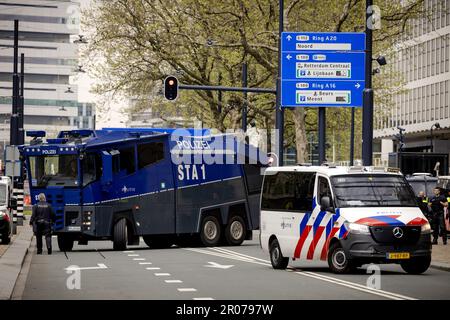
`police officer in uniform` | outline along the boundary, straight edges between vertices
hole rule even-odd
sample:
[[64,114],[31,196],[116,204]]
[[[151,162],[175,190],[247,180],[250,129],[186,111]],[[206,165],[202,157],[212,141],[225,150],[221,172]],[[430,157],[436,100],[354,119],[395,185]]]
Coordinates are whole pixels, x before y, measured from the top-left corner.
[[416,198],[418,205],[424,215],[428,218],[429,218],[429,209],[428,205],[429,201],[428,197],[426,196],[424,191],[420,191],[418,194],[418,196]]
[[429,206],[431,208],[432,214],[433,236],[433,244],[437,244],[437,240],[440,234],[439,229],[443,238],[443,244],[446,245],[447,243],[447,236],[446,232],[444,212],[444,208],[448,207],[448,203],[447,199],[445,195],[441,193],[441,189],[437,187],[433,190],[435,195],[435,196],[430,199]]
[[42,254],[42,249],[43,245],[42,240],[42,236],[45,236],[46,244],[49,256],[52,252],[52,242],[51,236],[53,223],[55,222],[56,218],[55,214],[51,205],[47,203],[45,195],[42,192],[38,197],[39,202],[32,207],[32,215],[29,224],[33,226],[33,231],[36,237],[37,247],[37,254]]

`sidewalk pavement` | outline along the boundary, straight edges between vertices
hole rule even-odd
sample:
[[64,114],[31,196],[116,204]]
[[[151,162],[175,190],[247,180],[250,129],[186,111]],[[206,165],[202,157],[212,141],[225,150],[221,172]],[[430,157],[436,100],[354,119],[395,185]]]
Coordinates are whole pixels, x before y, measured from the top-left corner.
[[443,239],[439,238],[438,243],[438,245],[433,245],[432,248],[432,258],[431,267],[434,268],[443,270],[448,271],[450,271],[450,238],[447,245],[443,245],[441,240]]
[[0,257],[0,300],[10,299],[12,295],[16,281],[19,275],[25,258],[31,243],[32,237],[33,236],[32,229],[26,222],[22,227],[18,227],[18,233],[13,238],[11,243]]

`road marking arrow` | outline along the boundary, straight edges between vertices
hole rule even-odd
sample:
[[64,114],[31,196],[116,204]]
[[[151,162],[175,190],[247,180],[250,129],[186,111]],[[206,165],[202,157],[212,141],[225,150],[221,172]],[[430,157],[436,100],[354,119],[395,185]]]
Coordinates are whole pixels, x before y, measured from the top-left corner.
[[293,38],[291,37],[293,36],[289,35],[285,38],[289,41]]
[[235,265],[223,265],[213,262],[209,262],[208,261],[209,265],[205,265],[205,267],[217,268],[222,269],[228,269],[234,266]]
[[67,268],[64,269],[68,271],[82,270],[86,270],[103,269],[107,269],[108,267],[104,264],[99,263],[98,265],[97,263],[97,267],[86,267],[70,266]]

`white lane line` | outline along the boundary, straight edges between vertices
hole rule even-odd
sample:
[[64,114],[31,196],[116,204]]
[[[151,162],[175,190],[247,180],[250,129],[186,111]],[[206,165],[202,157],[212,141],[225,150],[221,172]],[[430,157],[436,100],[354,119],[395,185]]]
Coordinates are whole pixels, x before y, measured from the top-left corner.
[[147,259],[143,258],[133,258],[133,261],[144,261]]
[[139,257],[139,254],[128,254],[128,257]]
[[194,288],[178,288],[176,289],[180,292],[195,292],[198,290]]
[[165,280],[166,283],[181,283],[184,281],[178,280]]
[[[380,296],[394,300],[417,300],[417,299],[399,294],[371,288],[366,286],[332,277],[325,276],[317,273],[311,272],[302,271],[294,273],[305,276],[343,286],[356,290],[361,291]],[[266,263],[260,262],[255,260],[263,260],[258,258],[257,258],[246,255],[245,256],[249,258],[244,259],[238,253],[231,250],[223,249],[229,252],[229,255],[222,254],[221,256],[231,259],[244,261],[246,262],[268,266],[272,266],[270,263]],[[196,252],[207,254],[214,255],[219,252],[215,252],[203,250],[197,250]],[[253,262],[250,258],[254,258]],[[291,272],[294,270],[287,270]]]
[[320,280],[332,282],[345,286],[348,286],[356,290],[359,290],[386,297],[391,299],[398,300],[418,300],[418,299],[391,292],[383,291],[385,290],[371,288],[363,285],[331,277],[320,274],[315,273],[306,271],[294,272],[301,275],[311,276],[310,277],[320,278]]
[[134,251],[128,250],[127,251],[123,251],[123,253],[134,253]]
[[272,263],[268,260],[266,260],[254,257],[244,254],[232,251],[228,249],[216,247],[211,247],[210,249],[227,254],[231,254],[236,256],[240,256],[248,259],[260,261],[266,263]]
[[193,300],[215,300],[213,298],[209,297],[201,297],[197,298],[193,298]]
[[149,262],[139,262],[140,265],[150,265],[153,263]]
[[160,268],[158,267],[147,267],[146,270],[160,270]]
[[[227,254],[216,252],[200,249],[187,248],[183,250],[186,250],[201,253],[219,257],[225,258],[229,258],[232,257],[228,254]],[[251,259],[238,256],[233,256],[232,260],[233,259],[246,262],[255,262]]]
[[155,276],[170,276],[170,273],[154,273]]

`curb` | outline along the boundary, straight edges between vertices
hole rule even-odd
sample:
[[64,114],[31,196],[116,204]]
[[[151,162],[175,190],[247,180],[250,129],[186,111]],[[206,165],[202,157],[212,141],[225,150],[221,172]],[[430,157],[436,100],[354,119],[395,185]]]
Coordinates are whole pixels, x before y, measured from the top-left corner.
[[430,266],[432,268],[441,270],[446,271],[450,271],[450,264],[446,263],[438,262],[432,262]]
[[19,235],[15,239],[0,259],[0,300],[7,300],[11,299],[13,291],[27,253],[30,246],[33,234],[30,226],[26,225]]

